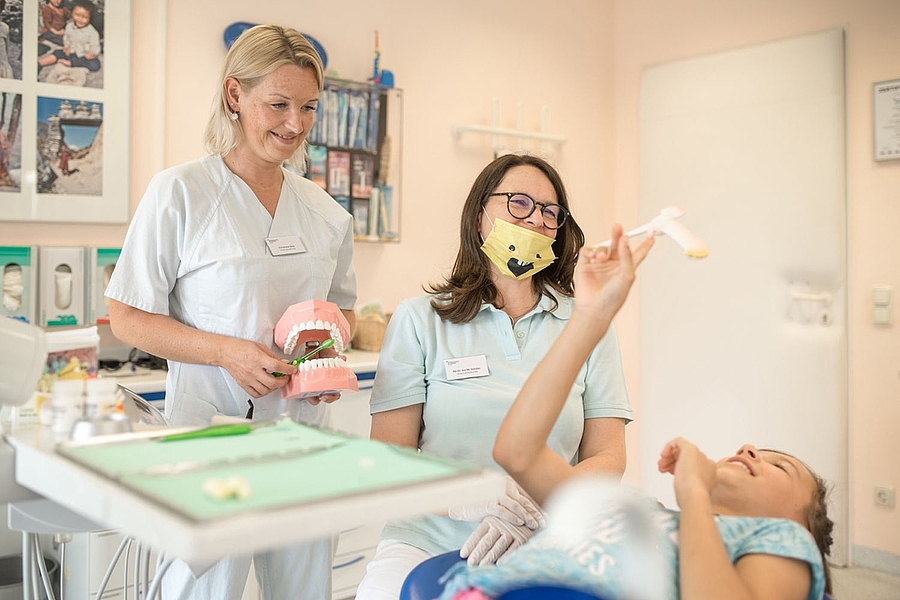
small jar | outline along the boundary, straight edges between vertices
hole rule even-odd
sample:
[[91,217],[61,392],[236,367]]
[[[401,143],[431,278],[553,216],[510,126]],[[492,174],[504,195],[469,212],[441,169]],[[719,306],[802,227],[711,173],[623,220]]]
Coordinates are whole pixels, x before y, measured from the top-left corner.
[[57,433],[68,434],[76,420],[82,417],[84,404],[84,379],[58,379],[53,382],[51,403],[53,415],[52,430]]
[[118,384],[116,378],[93,378],[86,381],[86,392],[84,408],[84,417],[90,420],[97,419],[113,414],[118,401]]

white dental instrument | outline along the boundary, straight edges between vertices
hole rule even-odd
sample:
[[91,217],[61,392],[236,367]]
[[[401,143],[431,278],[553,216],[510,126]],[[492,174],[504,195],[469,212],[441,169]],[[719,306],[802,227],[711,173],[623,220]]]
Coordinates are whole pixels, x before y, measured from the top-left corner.
[[[666,234],[683,248],[688,257],[695,258],[705,258],[708,254],[705,244],[694,234],[676,220],[685,214],[685,210],[681,207],[673,205],[663,208],[659,215],[646,224],[622,234],[627,238],[643,234],[653,235]],[[604,247],[609,248],[611,244],[611,239],[592,246],[594,250]]]

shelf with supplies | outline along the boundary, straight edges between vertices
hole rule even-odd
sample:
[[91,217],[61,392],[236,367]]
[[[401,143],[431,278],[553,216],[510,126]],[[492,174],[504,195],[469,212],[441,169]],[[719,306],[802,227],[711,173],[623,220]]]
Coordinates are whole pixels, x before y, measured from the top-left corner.
[[402,131],[402,90],[363,82],[327,78],[320,96],[314,124],[308,138],[309,161],[306,176],[324,189],[354,217],[354,239],[363,242],[397,242],[400,238]]

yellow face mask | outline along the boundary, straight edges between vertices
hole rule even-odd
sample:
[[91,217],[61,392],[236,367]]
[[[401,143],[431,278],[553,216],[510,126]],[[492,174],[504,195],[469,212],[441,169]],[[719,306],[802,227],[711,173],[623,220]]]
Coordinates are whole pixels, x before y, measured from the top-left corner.
[[556,258],[552,248],[553,238],[513,224],[502,219],[494,219],[493,229],[483,243],[481,249],[504,276],[519,280],[528,278],[550,265]]

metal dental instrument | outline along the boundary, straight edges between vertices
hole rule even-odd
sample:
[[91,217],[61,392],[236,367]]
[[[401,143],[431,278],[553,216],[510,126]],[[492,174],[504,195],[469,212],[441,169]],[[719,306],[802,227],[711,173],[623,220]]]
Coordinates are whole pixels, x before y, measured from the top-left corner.
[[333,443],[304,448],[271,452],[262,452],[250,455],[238,457],[226,457],[204,462],[191,460],[170,464],[162,464],[125,475],[150,476],[156,476],[173,475],[190,472],[203,471],[235,466],[263,461],[273,461],[290,460],[320,453],[341,447],[347,444],[347,441],[338,441]]

